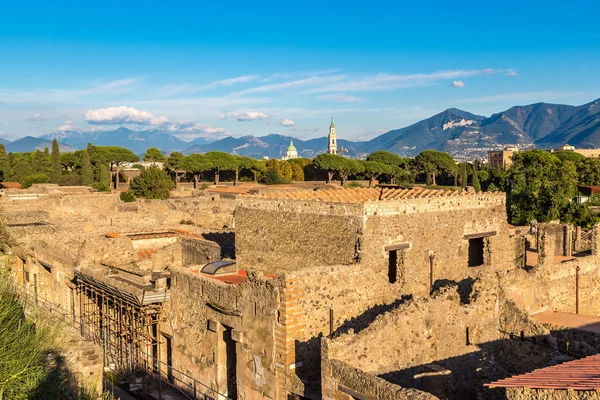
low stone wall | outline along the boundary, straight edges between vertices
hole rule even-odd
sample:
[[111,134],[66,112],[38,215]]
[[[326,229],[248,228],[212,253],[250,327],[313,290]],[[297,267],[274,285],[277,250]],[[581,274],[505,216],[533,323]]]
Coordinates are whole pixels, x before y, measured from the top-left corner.
[[322,339],[322,375],[321,379],[322,385],[322,398],[325,400],[349,400],[353,399],[370,400],[430,400],[438,398],[428,393],[413,389],[406,389],[388,382],[382,379],[353,367],[341,361],[329,358],[327,349],[328,345],[327,339]]

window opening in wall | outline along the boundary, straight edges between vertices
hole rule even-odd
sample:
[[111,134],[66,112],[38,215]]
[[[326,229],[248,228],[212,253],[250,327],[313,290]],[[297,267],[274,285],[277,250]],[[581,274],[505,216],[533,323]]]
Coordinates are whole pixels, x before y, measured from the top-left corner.
[[398,256],[397,251],[394,250],[389,252],[389,258],[388,275],[389,283],[396,283],[397,279],[397,260]]
[[482,237],[480,238],[475,238],[469,239],[468,264],[469,267],[473,267],[480,266],[484,264],[484,238]]
[[29,271],[24,271],[24,274],[25,282],[30,282],[30,278]]

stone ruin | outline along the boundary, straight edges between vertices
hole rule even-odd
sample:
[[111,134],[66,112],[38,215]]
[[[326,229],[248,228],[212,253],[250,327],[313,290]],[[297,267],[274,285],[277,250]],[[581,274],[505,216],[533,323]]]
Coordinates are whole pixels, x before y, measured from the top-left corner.
[[489,382],[575,357],[597,353],[600,340],[594,332],[542,322],[539,316],[554,312],[600,315],[599,291],[598,226],[589,232],[563,224],[538,224],[535,230],[507,225],[504,195],[437,190],[378,188],[250,191],[210,190],[199,196],[121,203],[117,195],[48,188],[31,192],[3,193],[3,212],[16,243],[2,258],[16,283],[38,303],[52,308],[104,355],[98,363],[116,372],[133,392],[152,394],[167,387],[191,398],[272,399],[466,399],[511,398],[511,390],[484,387]]

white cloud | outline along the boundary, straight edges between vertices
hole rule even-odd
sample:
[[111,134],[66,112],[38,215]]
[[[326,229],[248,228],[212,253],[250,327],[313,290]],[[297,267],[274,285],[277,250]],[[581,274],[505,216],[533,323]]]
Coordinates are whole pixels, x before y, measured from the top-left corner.
[[39,113],[35,113],[34,115],[29,117],[24,120],[29,121],[46,121],[47,119],[48,118],[43,116]]
[[75,126],[73,121],[71,120],[67,120],[64,124],[55,129],[55,131],[59,132],[66,131],[80,131],[81,129]]
[[268,121],[270,116],[262,112],[254,111],[247,111],[245,112],[241,112],[225,113],[220,115],[218,119],[224,120],[222,119],[232,118],[236,119],[241,122],[245,121],[260,120],[264,120]]
[[506,76],[509,77],[517,77],[518,75],[516,71],[511,71],[507,73]]
[[163,116],[157,117],[146,111],[142,111],[132,107],[121,106],[115,107],[102,108],[94,110],[88,110],[85,115],[84,120],[91,124],[125,124],[148,125],[160,125],[168,123],[168,118]]
[[452,82],[452,86],[454,87],[461,88],[465,87],[465,83],[463,81],[459,81],[455,80]]
[[284,118],[281,122],[281,126],[287,127],[291,127],[295,126],[295,124],[293,120],[286,118]]
[[344,94],[327,94],[329,95],[324,95],[318,96],[318,99],[326,101],[339,102],[349,103],[358,102],[360,101],[360,99],[356,97]]

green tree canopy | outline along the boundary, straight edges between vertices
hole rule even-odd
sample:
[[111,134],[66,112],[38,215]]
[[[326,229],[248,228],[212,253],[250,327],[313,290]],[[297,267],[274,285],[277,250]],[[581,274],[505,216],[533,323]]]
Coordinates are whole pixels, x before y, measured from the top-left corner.
[[147,149],[143,157],[143,160],[147,162],[162,162],[166,161],[166,158],[159,149],[155,147],[150,147],[152,148]]
[[30,175],[24,178],[21,183],[23,189],[29,188],[30,187],[34,184],[44,183],[48,183],[49,181],[49,177],[45,174],[40,173],[36,174]]
[[0,144],[0,181],[7,181],[12,175],[12,170],[9,157],[6,152],[5,146],[2,144]]
[[37,149],[33,154],[32,165],[33,172],[36,174],[44,174],[48,175],[50,171],[50,168],[48,154]]
[[335,173],[338,173],[342,168],[344,158],[338,155],[323,153],[325,154],[320,154],[314,158],[312,164],[316,167],[322,170],[327,172],[328,176],[327,183],[331,182]]
[[215,183],[218,184],[221,171],[235,171],[237,167],[237,163],[233,155],[223,152],[216,151],[212,151],[205,154],[204,155],[210,168],[215,174]]
[[[431,150],[424,150],[415,157],[414,162],[415,167],[421,172],[426,174],[428,183],[435,185],[437,185],[436,177],[442,174],[453,175],[457,173],[458,169],[457,165],[454,159],[447,153]],[[428,181],[431,177],[431,182]]]
[[564,161],[568,160],[573,162],[574,163],[580,162],[586,158],[584,155],[571,151],[560,150],[553,153],[556,156],[562,161]]
[[133,179],[130,185],[130,189],[136,197],[145,197],[149,199],[165,199],[170,197],[170,191],[173,187],[173,182],[166,172],[162,169],[156,166],[152,166],[145,170],[138,176]]
[[386,151],[380,150],[374,152],[367,157],[365,161],[372,161],[388,165],[393,165],[405,167],[407,160],[396,154]]
[[176,171],[182,169],[181,165],[184,159],[184,155],[180,152],[172,152],[167,159],[165,163],[165,169],[167,169],[171,171]]
[[194,178],[194,188],[197,188],[197,184],[201,177],[203,172],[210,170],[211,166],[205,156],[200,154],[195,153],[187,156],[183,158],[179,164],[179,168],[180,168],[192,174]]
[[85,186],[89,186],[93,184],[94,180],[94,175],[92,165],[90,160],[89,155],[87,150],[83,150],[81,154],[81,159],[80,163],[81,167],[79,171],[80,177],[80,184]]
[[364,167],[364,174],[369,180],[369,187],[373,186],[375,180],[380,176],[384,174],[391,174],[392,170],[391,166],[379,162],[373,161],[365,161],[363,165]]
[[571,198],[576,194],[577,178],[577,170],[575,164],[569,160],[562,161],[555,155],[542,150],[531,150],[513,154],[512,164],[509,169],[508,186],[508,211],[510,223],[518,225],[525,225],[534,219],[543,222],[559,219],[562,212],[570,202]]
[[55,137],[52,142],[51,165],[50,182],[58,184],[60,182],[62,173],[61,157],[58,143]]

